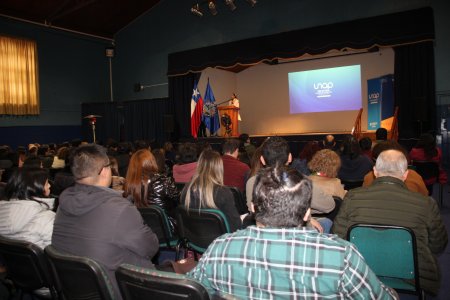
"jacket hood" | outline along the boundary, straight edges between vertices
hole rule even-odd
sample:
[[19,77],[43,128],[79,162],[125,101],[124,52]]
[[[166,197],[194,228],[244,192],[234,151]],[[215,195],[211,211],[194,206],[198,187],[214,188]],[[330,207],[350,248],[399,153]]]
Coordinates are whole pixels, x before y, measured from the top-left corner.
[[91,211],[109,199],[105,196],[105,190],[109,192],[113,195],[115,194],[120,195],[120,192],[105,187],[95,186],[80,184],[76,183],[75,185],[67,189],[60,195],[59,199],[60,203],[58,209],[68,215],[77,216],[83,215]]
[[[8,235],[15,234],[19,232],[36,217],[36,215],[49,209],[46,206],[35,201],[29,200],[11,200],[9,201],[0,201],[0,234]],[[38,200],[47,203],[51,207],[53,206],[54,198],[48,199],[38,198]]]

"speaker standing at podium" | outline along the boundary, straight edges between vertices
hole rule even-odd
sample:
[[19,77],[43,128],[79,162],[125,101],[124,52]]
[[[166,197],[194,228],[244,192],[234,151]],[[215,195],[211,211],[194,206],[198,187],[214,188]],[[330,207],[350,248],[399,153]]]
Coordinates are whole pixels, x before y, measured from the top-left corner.
[[[239,108],[239,101],[234,93],[233,94],[233,98],[229,101],[229,105],[232,105],[238,108]],[[238,114],[238,121],[242,121],[239,111]]]

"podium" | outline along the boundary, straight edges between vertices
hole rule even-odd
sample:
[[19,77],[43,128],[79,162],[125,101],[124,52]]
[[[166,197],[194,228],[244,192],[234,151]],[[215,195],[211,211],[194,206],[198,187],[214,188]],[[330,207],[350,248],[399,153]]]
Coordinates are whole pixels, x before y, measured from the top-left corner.
[[[231,136],[233,137],[237,137],[239,136],[238,119],[239,108],[232,105],[228,106],[218,106],[219,117],[220,123],[220,128],[219,135],[225,137]],[[224,124],[224,120],[228,119],[227,116],[229,117],[230,122],[229,126],[225,126],[228,124]]]

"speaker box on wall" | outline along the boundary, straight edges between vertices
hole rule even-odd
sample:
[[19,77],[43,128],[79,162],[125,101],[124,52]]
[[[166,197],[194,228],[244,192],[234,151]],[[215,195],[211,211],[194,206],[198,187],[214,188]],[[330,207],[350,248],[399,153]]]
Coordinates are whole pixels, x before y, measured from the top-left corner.
[[165,114],[167,115],[163,115],[163,119],[164,129],[165,132],[170,133],[174,132],[174,116],[170,114]]

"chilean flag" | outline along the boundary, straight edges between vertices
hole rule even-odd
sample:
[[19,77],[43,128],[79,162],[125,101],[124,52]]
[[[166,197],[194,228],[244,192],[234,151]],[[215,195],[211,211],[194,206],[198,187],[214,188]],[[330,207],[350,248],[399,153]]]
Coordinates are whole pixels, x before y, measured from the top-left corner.
[[197,87],[198,82],[195,82],[194,84],[192,97],[191,100],[191,135],[195,138],[197,138],[197,134],[199,127],[201,123],[203,111],[203,100],[199,91]]

